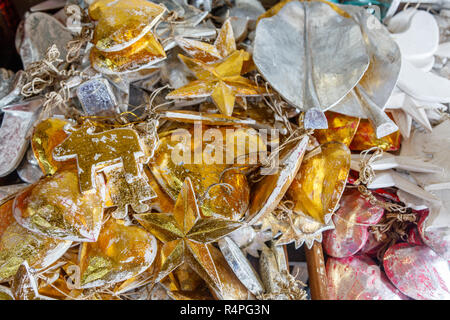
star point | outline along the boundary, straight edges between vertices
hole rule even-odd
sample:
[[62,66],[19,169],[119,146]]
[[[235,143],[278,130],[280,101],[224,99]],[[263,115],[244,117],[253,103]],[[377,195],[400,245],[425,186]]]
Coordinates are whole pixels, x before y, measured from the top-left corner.
[[208,244],[217,240],[237,229],[241,226],[241,223],[235,221],[208,217],[209,218],[202,217],[200,209],[197,203],[192,183],[190,178],[186,178],[178,197],[172,213],[152,213],[136,214],[134,216],[141,225],[160,240],[163,244],[161,251],[161,267],[159,273],[156,277],[156,281],[160,281],[185,262],[205,280],[211,286],[221,289],[222,285],[215,264],[208,247]]

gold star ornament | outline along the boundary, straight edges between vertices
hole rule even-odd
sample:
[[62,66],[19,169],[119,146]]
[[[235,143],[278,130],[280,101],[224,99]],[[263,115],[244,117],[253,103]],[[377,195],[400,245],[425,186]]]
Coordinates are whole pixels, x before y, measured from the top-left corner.
[[152,27],[158,22],[165,10],[163,7],[146,0],[96,0],[89,8],[89,13],[92,20],[97,21],[93,37],[93,42],[95,46],[91,49],[90,57],[92,65],[97,71],[107,74],[126,73],[144,69],[166,58],[166,55],[162,46],[151,31]]
[[169,99],[183,99],[192,98],[211,97],[213,101],[221,113],[227,116],[231,116],[232,114],[236,97],[256,96],[262,94],[255,83],[241,76],[250,70],[253,64],[249,53],[243,50],[237,50],[234,36],[230,20],[227,20],[223,25],[213,45],[207,43],[189,39],[179,38],[176,39],[177,43],[191,58],[179,54],[180,60],[194,73],[198,80],[190,83],[178,89],[171,92],[167,97]]
[[234,51],[234,52],[226,58],[214,63],[207,64],[199,60],[190,58],[180,55],[179,57],[186,66],[194,73],[198,80],[193,81],[184,86],[169,93],[166,97],[168,99],[185,99],[192,98],[211,97],[213,101],[222,114],[227,116],[231,116],[234,108],[236,97],[256,96],[260,95],[262,91],[258,88],[256,84],[248,79],[241,76],[241,73],[247,54],[244,50]]
[[208,247],[208,243],[213,242],[237,229],[242,225],[238,222],[224,219],[210,218],[205,218],[201,216],[191,180],[186,178],[177,200],[172,214],[166,213],[154,213],[136,214],[134,216],[140,224],[159,239],[164,244],[161,250],[161,267],[155,281],[160,281],[185,262],[204,279],[211,287],[221,290],[222,286],[214,260]]

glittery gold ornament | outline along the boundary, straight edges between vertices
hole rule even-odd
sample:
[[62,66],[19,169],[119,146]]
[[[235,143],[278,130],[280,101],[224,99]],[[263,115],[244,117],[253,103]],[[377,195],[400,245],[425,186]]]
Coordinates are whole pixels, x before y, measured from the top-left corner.
[[64,127],[69,123],[68,121],[56,118],[49,118],[36,125],[31,140],[31,145],[36,159],[41,169],[45,175],[52,175],[60,168],[67,164],[54,160],[52,153],[54,148],[61,143],[67,138],[68,134],[64,131]]
[[157,252],[157,243],[155,237],[140,227],[136,226],[126,226],[118,222],[113,219],[109,219],[104,225],[97,241],[93,243],[83,243],[80,254],[80,284],[82,288],[90,288],[123,281],[133,277],[143,272],[150,267],[154,260]]
[[81,192],[88,192],[96,187],[94,178],[95,170],[100,166],[107,166],[122,163],[125,174],[126,181],[130,183],[139,177],[139,168],[138,159],[144,156],[144,152],[137,133],[132,128],[119,128],[96,133],[93,132],[95,127],[87,120],[80,129],[71,133],[63,142],[54,149],[53,154],[55,160],[61,161],[65,161],[69,159],[76,159],[78,167],[80,186]]
[[348,147],[351,143],[354,137],[359,125],[360,119],[358,118],[348,116],[330,111],[324,112],[328,122],[328,129],[318,129],[314,131],[314,135],[320,144],[333,141],[344,143]]
[[166,97],[168,99],[181,99],[205,97],[211,97],[221,113],[228,116],[232,115],[236,97],[259,96],[262,92],[253,81],[241,76],[244,61],[247,59],[247,54],[244,50],[234,51],[234,52],[227,57],[215,63],[207,64],[198,60],[179,55],[179,57],[186,66],[193,71],[198,80],[191,82],[184,86],[169,93]]
[[141,213],[148,211],[151,208],[146,204],[142,202],[156,197],[155,193],[150,186],[145,175],[143,175],[134,181],[130,183],[127,182],[122,168],[114,168],[112,169],[105,169],[104,173],[106,177],[106,182],[107,200],[105,203],[105,207],[117,206],[117,208],[112,212],[112,216],[116,219],[125,219],[128,215],[128,205],[136,212]]
[[149,182],[151,189],[155,192],[156,196],[152,201],[151,206],[156,209],[160,212],[172,212],[175,202],[160,186],[148,167],[144,167],[144,172]]
[[166,54],[163,48],[159,42],[151,32],[149,32],[138,41],[122,50],[113,52],[104,52],[99,50],[95,47],[91,49],[90,58],[93,67],[98,71],[107,74],[114,74],[130,72],[134,72],[148,67],[166,58]]
[[145,0],[96,0],[89,8],[89,14],[92,19],[98,21],[94,34],[93,41],[94,45],[100,50],[109,52],[121,50],[133,44],[146,35],[157,22],[163,14],[165,9],[161,6]]
[[[225,170],[232,167],[234,163],[243,164],[250,163],[244,155],[257,151],[265,152],[266,148],[261,138],[253,129],[245,128],[237,128],[222,126],[217,128],[205,126],[200,128],[206,134],[208,129],[219,130],[216,132],[221,134],[226,148],[221,145],[214,151],[219,158],[217,162],[210,157],[212,150],[208,147],[208,142],[204,139],[195,139],[195,127],[187,126],[187,130],[168,131],[161,135],[160,143],[150,167],[157,181],[173,200],[177,198],[185,178],[189,177],[193,183],[195,191],[198,195],[206,195],[200,205],[205,216],[225,217],[238,221],[245,213],[248,207],[250,191],[246,177],[240,170]],[[182,151],[180,156],[174,156],[175,152]],[[218,183],[225,183],[229,185],[218,185],[210,187]],[[179,142],[186,137],[186,143]],[[193,159],[199,156],[203,157],[197,160]],[[189,158],[184,161],[185,154]],[[227,129],[234,129],[227,133]],[[232,164],[227,164],[230,159]]]
[[46,177],[17,195],[14,204],[13,214],[18,223],[30,230],[36,233],[58,239],[76,241],[96,241],[102,225],[103,209],[103,200],[100,189],[104,187],[101,177],[97,177],[99,190],[84,194],[79,191],[78,177],[75,166],[67,169],[61,170],[52,176]]
[[20,266],[24,261],[28,261],[29,265],[38,270],[42,269],[47,267],[60,258],[71,245],[71,241],[63,241],[46,237],[33,233],[19,225],[15,220],[12,213],[13,200],[9,200],[0,206],[0,283],[11,279],[15,274]]
[[266,175],[261,180],[256,183],[252,189],[252,196],[247,221],[249,224],[253,224],[264,218],[267,215],[271,213],[282,199],[292,182],[300,167],[309,141],[309,137],[305,135],[304,137],[295,143],[291,143],[286,146],[279,155],[280,159],[278,164],[280,168],[276,171]]
[[240,223],[229,220],[213,218],[207,218],[201,217],[191,180],[186,178],[175,205],[173,214],[163,213],[147,213],[134,216],[142,225],[164,243],[161,252],[161,266],[160,271],[155,281],[161,280],[176,269],[185,262],[195,271],[211,286],[220,290],[222,285],[218,273],[207,244],[216,240],[230,233],[240,227]]
[[314,151],[310,156],[305,158],[299,171],[288,191],[288,196],[295,202],[294,212],[302,213],[312,218],[319,223],[327,223],[335,209],[344,190],[350,167],[351,156],[350,151],[346,145],[338,142],[330,142],[320,146],[320,150]]
[[[350,146],[351,151],[362,151],[376,146],[379,147],[385,151],[394,151],[399,150],[400,146],[400,139],[401,139],[399,130],[393,133],[381,138],[377,138],[376,133],[371,124],[369,120],[365,119],[361,119],[358,129]],[[389,113],[388,115],[392,120],[392,117]]]
[[[183,49],[186,53],[186,54],[195,59],[208,64],[218,62],[226,58],[237,50],[232,24],[230,19],[227,19],[223,24],[213,45],[203,42],[191,39],[179,37],[176,37],[176,41],[179,47]],[[245,55],[243,65],[241,72],[242,75],[254,70],[256,68],[249,52],[244,52]]]

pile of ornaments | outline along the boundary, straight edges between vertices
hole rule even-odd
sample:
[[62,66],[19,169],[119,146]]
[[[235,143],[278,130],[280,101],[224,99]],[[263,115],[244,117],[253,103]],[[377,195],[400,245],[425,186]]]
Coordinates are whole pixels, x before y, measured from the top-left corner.
[[[0,68],[0,106],[3,116],[0,131],[0,299],[24,300],[223,299],[450,299],[450,116],[450,4],[445,2],[439,7],[425,7],[380,1],[378,7],[362,1],[356,5],[328,1],[186,0],[51,0],[32,7],[16,30],[16,47],[24,66],[17,73]],[[302,263],[291,261],[288,246],[306,252],[309,276],[299,271]]]

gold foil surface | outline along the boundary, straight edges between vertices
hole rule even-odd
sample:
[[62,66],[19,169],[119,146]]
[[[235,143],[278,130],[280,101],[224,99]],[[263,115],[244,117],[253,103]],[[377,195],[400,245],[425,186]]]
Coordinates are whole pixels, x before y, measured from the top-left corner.
[[314,131],[314,135],[320,144],[333,141],[340,142],[344,144],[349,147],[357,131],[360,122],[359,118],[352,117],[330,111],[324,112],[328,122],[328,129],[318,129]]
[[207,243],[213,242],[240,227],[240,223],[230,220],[208,217],[210,218],[201,217],[191,180],[186,178],[175,205],[173,213],[147,213],[134,216],[144,227],[164,243],[161,252],[161,266],[159,274],[155,280],[158,281],[164,278],[185,262],[207,282],[211,286],[220,289],[221,283],[213,260],[210,253]]
[[93,42],[98,49],[104,51],[118,51],[132,45],[149,32],[153,25],[157,22],[164,11],[164,8],[151,2],[143,0],[96,0],[89,8],[89,14],[92,19],[97,21],[97,25],[94,33]]
[[236,97],[257,96],[263,93],[254,82],[241,76],[241,72],[243,68],[244,62],[248,57],[248,53],[242,50],[238,50],[222,60],[209,64],[203,62],[198,60],[179,55],[182,62],[194,73],[198,80],[193,81],[184,86],[169,93],[166,97],[168,99],[182,99],[206,97],[211,97],[213,101],[221,113],[227,116],[231,116],[234,108]]
[[[206,216],[223,217],[238,220],[244,215],[248,207],[250,192],[246,176],[238,170],[225,170],[234,164],[226,164],[226,159],[231,158],[231,162],[245,164],[250,162],[245,155],[250,152],[267,150],[261,138],[253,129],[227,127],[223,126],[216,128],[206,126],[202,127],[203,132],[210,128],[219,130],[224,138],[223,142],[227,147],[223,150],[222,142],[213,153],[217,158],[211,157],[212,149],[207,147],[208,143],[205,139],[194,139],[194,126],[187,126],[187,130],[166,132],[160,139],[160,145],[150,166],[152,172],[160,185],[172,199],[176,199],[185,179],[189,177],[193,184],[195,192],[200,197],[208,191],[201,205],[202,213]],[[231,188],[224,186],[218,185],[207,190],[210,186],[219,182],[229,184]],[[179,161],[172,156],[174,152],[180,152],[181,157]],[[195,154],[202,155],[202,159],[194,160]],[[227,135],[226,129],[236,129]],[[222,181],[219,180],[222,174]]]
[[[41,235],[64,240],[77,241],[96,241],[102,225],[103,211],[103,202],[102,193],[99,189],[89,193],[81,193],[79,189],[78,176],[76,168],[72,167],[59,171],[52,176],[47,177],[26,189],[17,196],[14,204],[14,217],[21,225],[32,231]],[[98,184],[101,188],[101,179],[98,177]]]
[[91,49],[90,58],[92,64],[95,69],[106,74],[112,73],[113,74],[130,72],[142,69],[166,58],[166,54],[162,46],[151,32],[149,32],[138,41],[124,49],[114,52],[104,52],[99,50],[95,47]]
[[26,260],[33,269],[39,270],[47,267],[60,258],[71,245],[71,241],[63,241],[42,236],[28,230],[19,225],[15,220],[12,213],[13,205],[13,200],[10,200],[0,206],[0,282],[11,280],[23,262]]
[[132,208],[135,213],[142,213],[147,211],[150,209],[149,205],[145,204],[144,201],[149,200],[157,196],[148,183],[147,177],[143,175],[134,181],[130,183],[127,182],[122,168],[115,168],[113,169],[105,169],[104,173],[106,177],[106,184],[107,200],[105,204],[106,207],[116,206],[116,209],[112,212],[112,216],[116,219],[125,219],[128,215],[128,207]]
[[309,157],[305,157],[298,173],[288,190],[288,195],[295,203],[294,211],[308,215],[320,223],[324,223],[328,222],[337,205],[344,190],[350,167],[351,154],[347,146],[338,142],[330,142],[320,146],[320,152]]
[[139,177],[138,158],[143,157],[144,153],[143,149],[136,131],[130,128],[119,128],[96,133],[93,132],[94,128],[93,124],[87,120],[80,129],[73,132],[59,145],[54,149],[53,154],[54,158],[59,161],[65,161],[71,159],[76,159],[78,168],[78,172],[81,192],[85,192],[93,190],[96,186],[94,177],[96,168],[100,166],[108,166],[121,162],[125,173],[125,178],[129,183]]
[[63,127],[70,122],[56,118],[49,118],[37,124],[34,130],[31,140],[31,145],[35,156],[41,169],[45,175],[52,175],[59,169],[66,165],[66,163],[54,160],[52,153],[54,148],[65,140],[68,136]]
[[148,269],[152,264],[155,258],[157,251],[157,243],[155,237],[140,227],[136,226],[127,226],[110,218],[104,225],[98,238],[97,242],[82,244],[79,267],[80,267],[80,284],[82,288],[90,288],[118,282],[126,280],[136,276]]

